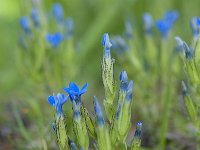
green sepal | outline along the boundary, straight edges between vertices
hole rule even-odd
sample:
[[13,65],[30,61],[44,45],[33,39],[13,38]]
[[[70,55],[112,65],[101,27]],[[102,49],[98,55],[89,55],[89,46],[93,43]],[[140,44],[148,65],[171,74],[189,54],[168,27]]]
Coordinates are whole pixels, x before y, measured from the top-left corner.
[[139,150],[140,149],[141,141],[140,139],[134,138],[133,139],[131,147],[131,150]]
[[199,76],[200,74],[200,38],[198,38],[195,42],[194,56],[194,63],[195,63],[198,74]]
[[68,139],[66,129],[65,120],[63,115],[59,116],[61,117],[57,117],[55,124],[56,122],[56,130],[57,140],[60,150],[69,150],[68,141]]
[[91,118],[87,110],[87,109],[82,106],[81,107],[81,114],[82,118],[84,118],[88,133],[92,138],[96,139],[97,135],[96,137],[96,133],[93,120]]
[[194,59],[191,60],[185,59],[185,64],[187,73],[191,82],[191,83],[196,84],[200,83],[199,77],[194,61]]
[[184,96],[184,100],[187,111],[192,121],[197,129],[199,128],[199,125],[198,114],[193,102],[189,94],[187,94]]
[[115,96],[115,87],[114,76],[113,71],[114,59],[107,59],[103,57],[103,59],[101,63],[102,67],[102,78],[104,86],[105,92],[105,98],[106,96],[105,100],[112,104]]
[[[89,139],[86,126],[84,118],[81,116],[74,118],[73,121],[74,132],[80,147],[80,148],[84,148],[82,149],[87,150],[89,146]],[[76,109],[77,112],[78,110],[80,115],[80,106],[77,110],[76,107],[78,107],[74,101],[73,103],[73,107],[75,107],[72,109]]]
[[109,103],[109,101],[104,100],[103,102],[106,114],[107,117],[111,124],[111,122],[114,114],[114,110],[113,103]]
[[127,150],[127,146],[125,142],[121,142],[114,148],[117,150]]
[[103,126],[99,126],[96,128],[97,132],[97,140],[98,150],[112,150],[111,142],[110,140],[110,136],[108,131],[105,125]]
[[118,126],[118,133],[119,139],[124,141],[125,140],[131,125],[130,122],[131,117],[130,106],[131,103],[129,102],[124,102],[122,105],[121,110],[119,114],[118,123],[117,122]]

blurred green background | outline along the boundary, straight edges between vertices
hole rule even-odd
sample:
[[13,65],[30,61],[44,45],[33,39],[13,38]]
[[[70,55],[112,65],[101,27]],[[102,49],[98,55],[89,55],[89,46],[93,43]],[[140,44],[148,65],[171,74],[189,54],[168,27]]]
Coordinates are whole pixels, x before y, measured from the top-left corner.
[[[82,66],[83,67],[81,77],[75,80],[82,85],[85,81],[89,82],[89,87],[87,96],[88,100],[94,95],[96,95],[103,99],[103,92],[101,78],[100,58],[102,57],[101,37],[104,32],[107,32],[111,35],[121,34],[124,30],[124,24],[125,20],[129,20],[133,23],[134,29],[140,38],[142,43],[142,36],[143,34],[141,18],[144,12],[148,12],[152,14],[153,18],[157,19],[162,17],[165,11],[170,10],[177,10],[180,16],[176,24],[173,29],[173,35],[178,35],[190,43],[191,36],[191,32],[189,24],[189,20],[194,16],[200,16],[200,1],[198,0],[150,0],[73,0],[62,0],[58,1],[52,0],[46,0],[42,2],[44,11],[49,11],[53,3],[58,2],[63,6],[64,10],[65,16],[71,16],[74,21],[74,37],[80,49],[80,53]],[[24,1],[20,0],[1,0],[0,9],[0,146],[4,149],[16,149],[16,142],[12,139],[18,139],[22,138],[18,130],[18,125],[16,121],[15,111],[13,109],[13,103],[18,103],[18,101],[26,101],[23,96],[26,91],[26,78],[23,78],[18,71],[15,61],[15,55],[18,45],[18,40],[21,30],[19,24],[19,18],[23,15],[24,3],[30,3],[29,0]],[[20,112],[26,112],[27,108],[25,104],[22,104]],[[24,120],[32,123],[35,118],[32,121],[30,115],[28,120]],[[48,104],[42,107],[48,110],[49,108]],[[46,101],[46,97],[48,93],[44,93],[44,101]],[[154,135],[147,135],[149,136],[144,138],[153,138]],[[118,61],[116,65],[120,66]],[[48,122],[43,125],[48,125]],[[21,142],[24,144],[27,142]],[[61,89],[60,87],[56,89]]]

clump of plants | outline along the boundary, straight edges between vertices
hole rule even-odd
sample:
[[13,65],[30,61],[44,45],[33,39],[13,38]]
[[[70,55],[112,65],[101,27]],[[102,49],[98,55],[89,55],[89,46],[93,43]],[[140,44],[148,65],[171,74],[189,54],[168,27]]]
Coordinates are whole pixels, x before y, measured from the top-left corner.
[[[95,147],[95,149],[104,150],[110,150],[114,149],[127,150],[125,149],[137,150],[140,148],[141,140],[141,132],[142,124],[141,122],[137,122],[134,136],[132,138],[131,143],[126,143],[127,136],[132,125],[131,120],[131,108],[133,101],[132,94],[133,96],[133,81],[129,81],[127,73],[123,70],[120,74],[120,83],[119,87],[118,87],[114,78],[114,73],[113,69],[114,65],[114,60],[111,56],[110,49],[112,45],[109,38],[108,33],[104,33],[102,40],[102,44],[104,49],[103,57],[101,61],[102,71],[102,77],[104,88],[105,93],[105,97],[102,106],[96,96],[93,97],[94,112],[95,116],[93,117],[89,114],[82,100],[82,96],[86,91],[88,84],[84,84],[82,88],[79,88],[74,82],[70,82],[68,87],[64,87],[63,90],[67,93],[63,94],[59,93],[58,94],[54,94],[48,97],[49,104],[53,106],[56,110],[55,121],[53,125],[59,147],[61,150],[70,149],[72,150],[81,149],[87,150],[91,147]],[[64,113],[62,107],[65,103],[69,103],[67,99],[70,99],[72,107],[72,121],[70,118],[66,118],[65,111]]]

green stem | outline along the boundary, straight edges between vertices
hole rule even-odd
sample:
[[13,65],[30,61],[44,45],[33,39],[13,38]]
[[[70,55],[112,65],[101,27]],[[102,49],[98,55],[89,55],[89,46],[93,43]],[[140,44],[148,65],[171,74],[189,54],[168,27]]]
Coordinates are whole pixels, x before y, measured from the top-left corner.
[[[168,125],[168,121],[170,109],[171,100],[172,100],[171,96],[172,90],[171,82],[172,64],[174,59],[173,59],[175,55],[172,52],[171,55],[166,53],[167,47],[166,43],[164,43],[165,41],[161,41],[164,42],[162,43],[161,60],[162,58],[161,62],[163,62],[161,67],[163,68],[161,76],[162,87],[163,85],[164,87],[162,91],[163,91],[162,98],[163,98],[162,109],[163,110],[162,114],[160,135],[159,150],[163,150],[165,148],[166,142],[166,136]],[[164,58],[165,57],[167,58]]]
[[170,94],[171,93],[170,90],[171,89],[170,86],[171,88],[170,84],[171,80],[170,78],[167,84],[166,83],[166,88],[164,92],[164,100],[162,108],[163,108],[162,118],[161,123],[162,123],[161,125],[160,138],[159,149],[162,150],[165,148],[166,142],[166,134],[168,125],[168,121],[170,106],[171,101]]

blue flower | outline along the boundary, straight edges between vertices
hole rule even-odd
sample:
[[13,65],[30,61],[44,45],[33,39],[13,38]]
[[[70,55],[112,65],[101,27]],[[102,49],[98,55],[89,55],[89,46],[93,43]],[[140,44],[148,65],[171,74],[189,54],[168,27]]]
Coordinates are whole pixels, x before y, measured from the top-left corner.
[[197,21],[196,22],[199,29],[200,27],[200,18],[197,18]]
[[59,33],[57,32],[53,34],[47,34],[46,37],[47,42],[53,47],[55,48],[58,47],[61,42],[63,38],[63,36]]
[[164,21],[165,19],[167,23],[168,21],[172,26],[173,24],[176,20],[177,20],[179,16],[178,12],[174,11],[167,11],[164,16]]
[[103,113],[101,109],[101,107],[96,97],[94,95],[94,101],[93,99],[94,106],[94,110],[96,115],[97,125],[102,126],[104,125],[104,122]]
[[110,59],[111,58],[110,53],[110,48],[112,45],[110,41],[110,39],[108,33],[104,33],[102,39],[102,45],[104,48],[104,57]]
[[136,139],[141,139],[141,134],[142,122],[137,122],[136,125],[136,130],[134,136]]
[[114,51],[115,49],[116,53],[120,54],[119,55],[128,50],[128,46],[124,39],[120,36],[115,36],[115,37],[111,39],[112,47]]
[[57,23],[61,23],[63,20],[63,10],[61,5],[57,3],[55,3],[52,7],[52,13],[54,17],[57,22]]
[[120,83],[121,81],[120,86],[120,91],[124,92],[127,94],[125,96],[126,102],[130,102],[132,99],[133,87],[133,83],[132,79],[129,83],[128,81],[128,77],[126,71],[122,71],[120,75]]
[[131,23],[128,21],[126,21],[125,24],[125,33],[124,33],[126,38],[129,39],[133,37],[133,33]]
[[34,27],[37,27],[35,28],[39,27],[39,19],[38,10],[36,8],[32,8],[31,10],[31,14],[30,15],[34,25]]
[[68,98],[68,96],[66,96],[63,94],[58,93],[57,95],[52,95],[54,96],[50,95],[52,96],[48,96],[48,101],[51,106],[55,106],[54,107],[56,111],[56,116],[59,117],[63,115],[62,108],[63,104],[66,103],[66,102]]
[[67,18],[64,23],[65,31],[66,33],[65,34],[66,38],[71,37],[73,34],[74,27],[72,18]]
[[30,25],[27,17],[26,16],[22,16],[19,21],[20,26],[21,26],[25,33],[27,33],[27,34],[31,32],[30,29]]
[[156,26],[160,33],[163,39],[164,37],[164,39],[167,38],[168,34],[174,23],[177,19],[178,17],[178,13],[175,11],[167,11],[165,14],[163,19],[159,20],[156,21]]
[[120,81],[124,83],[127,82],[128,82],[128,76],[126,72],[127,71],[122,71],[120,74]]
[[175,37],[176,43],[177,43],[176,50],[178,52],[185,50],[183,49],[183,45],[184,43],[180,37]]
[[183,48],[185,52],[185,56],[187,60],[188,58],[189,60],[193,59],[194,49],[193,48],[188,46],[186,42],[183,42]]
[[126,102],[130,102],[132,100],[133,88],[133,81],[131,80],[128,84],[126,94],[126,98],[125,96]]
[[190,22],[191,30],[192,28],[192,33],[193,37],[196,37],[199,33],[200,23],[200,19],[197,17],[193,17]]
[[65,87],[62,89],[69,94],[70,99],[73,103],[74,100],[78,106],[81,104],[81,95],[85,93],[88,86],[88,83],[85,83],[79,91],[79,89],[77,85],[75,83],[71,82],[70,82],[68,87],[67,88]]
[[143,17],[142,18],[143,26],[145,34],[150,35],[151,35],[152,31],[153,24],[153,20],[152,16],[148,13],[144,13]]

